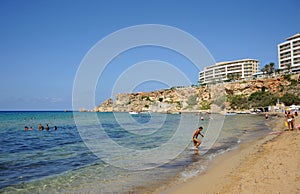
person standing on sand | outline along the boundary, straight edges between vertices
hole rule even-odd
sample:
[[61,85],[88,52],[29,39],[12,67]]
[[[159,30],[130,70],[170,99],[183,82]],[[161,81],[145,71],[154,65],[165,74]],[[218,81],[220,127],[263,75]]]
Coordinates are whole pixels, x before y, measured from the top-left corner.
[[198,138],[199,133],[203,138],[204,136],[201,132],[203,129],[204,128],[200,126],[199,128],[194,131],[192,138],[193,144],[194,142],[194,146],[197,150],[199,146],[200,146],[201,142]]
[[292,111],[288,111],[287,114],[286,119],[287,117],[288,126],[289,130],[292,130],[293,132],[294,128],[294,118],[293,113],[290,112]]
[[285,110],[284,116],[287,117],[288,112]]

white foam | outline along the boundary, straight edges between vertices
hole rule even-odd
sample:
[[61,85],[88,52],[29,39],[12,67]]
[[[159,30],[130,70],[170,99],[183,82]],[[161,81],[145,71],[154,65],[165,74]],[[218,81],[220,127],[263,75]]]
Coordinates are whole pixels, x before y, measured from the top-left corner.
[[221,155],[227,152],[231,151],[235,149],[235,147],[231,148],[228,148],[224,150],[223,149],[219,151],[216,153],[214,153],[210,155],[206,158],[209,158],[207,159],[211,161],[212,160],[217,156]]
[[181,181],[185,181],[191,178],[197,176],[201,171],[202,173],[205,168],[204,166],[200,165],[199,169],[192,170],[188,170],[181,173],[181,178],[180,176]]

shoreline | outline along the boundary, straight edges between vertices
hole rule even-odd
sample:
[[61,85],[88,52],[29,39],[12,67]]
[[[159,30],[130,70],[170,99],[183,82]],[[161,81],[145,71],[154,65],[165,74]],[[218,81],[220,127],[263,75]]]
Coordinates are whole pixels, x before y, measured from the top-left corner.
[[[300,131],[285,131],[284,120],[283,114],[277,118],[273,118],[268,123],[270,127],[274,132],[283,132],[279,133],[270,134],[264,137],[248,142],[241,144],[237,149],[216,157],[211,164],[207,171],[178,185],[162,190],[159,189],[153,193],[166,193],[175,194],[196,192],[197,193],[275,193],[295,193],[300,192],[300,163],[298,162],[300,159]],[[300,120],[298,116],[294,124],[298,124]]]

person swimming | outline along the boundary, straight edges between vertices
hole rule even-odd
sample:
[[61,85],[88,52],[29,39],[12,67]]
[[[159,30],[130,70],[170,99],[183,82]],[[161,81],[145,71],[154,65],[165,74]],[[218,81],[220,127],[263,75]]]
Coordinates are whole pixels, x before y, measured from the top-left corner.
[[40,131],[44,130],[44,127],[40,124],[39,123],[38,128]]

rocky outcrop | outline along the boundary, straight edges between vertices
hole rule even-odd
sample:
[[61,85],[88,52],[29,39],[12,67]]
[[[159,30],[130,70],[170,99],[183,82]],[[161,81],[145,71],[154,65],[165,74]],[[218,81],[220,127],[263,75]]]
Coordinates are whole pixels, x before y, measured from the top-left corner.
[[247,82],[237,83],[225,84],[225,88],[227,96],[228,95],[243,95],[248,96],[253,93],[256,92],[261,91],[264,89],[269,92],[274,93],[283,94],[284,90],[286,86],[290,85],[290,82],[286,80],[282,77],[278,77],[276,78],[271,78],[256,80],[252,80]]
[[212,104],[218,107],[226,107],[225,96],[228,95],[241,95],[248,96],[255,92],[264,90],[272,93],[283,94],[286,87],[291,84],[290,82],[281,77],[273,78],[254,80],[245,82],[221,84],[201,87],[174,87],[171,89],[161,90],[150,92],[144,92],[124,94],[117,94],[115,101],[109,99],[105,101],[99,106],[95,107],[94,111],[105,112],[128,112],[132,111],[139,112],[166,112],[164,113],[173,112],[198,111],[207,110]]
[[113,100],[110,98],[105,101],[99,106],[94,108],[94,111],[97,112],[112,112],[113,110]]
[[112,112],[110,111],[119,112],[128,112],[132,111],[139,112],[145,112],[149,111],[154,112],[169,112],[192,111],[197,111],[202,104],[198,102],[209,101],[210,97],[210,92],[208,91],[208,87],[181,87],[175,88],[150,92],[144,92],[124,94],[117,94],[114,103],[111,99],[105,100],[99,107],[95,107],[94,111],[105,112]]

